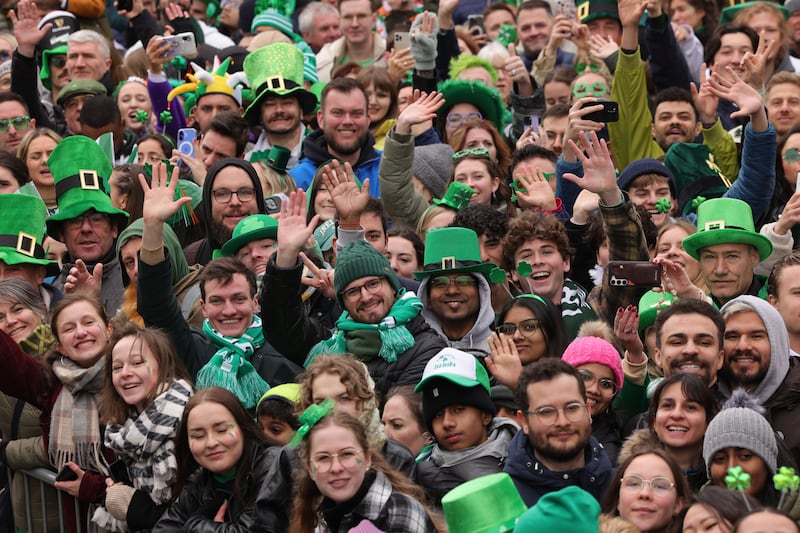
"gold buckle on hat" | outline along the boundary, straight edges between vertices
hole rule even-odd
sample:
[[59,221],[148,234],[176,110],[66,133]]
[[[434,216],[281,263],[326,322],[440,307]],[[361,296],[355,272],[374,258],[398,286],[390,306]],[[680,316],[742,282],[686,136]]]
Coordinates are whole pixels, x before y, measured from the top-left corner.
[[81,188],[85,190],[100,190],[100,181],[97,172],[93,170],[79,170],[79,179]]
[[578,6],[577,11],[577,17],[579,21],[585,19],[589,14],[590,1],[587,1]]
[[723,229],[725,229],[725,219],[718,219],[720,220],[707,221],[704,227],[704,231]]
[[31,257],[35,257],[36,238],[33,236],[24,232],[19,232],[15,249],[20,253]]
[[441,266],[442,270],[451,270],[456,268],[456,256],[449,256],[447,257],[441,257]]
[[281,75],[276,75],[270,77],[266,79],[266,83],[269,89],[274,90],[287,90],[285,83],[284,77]]

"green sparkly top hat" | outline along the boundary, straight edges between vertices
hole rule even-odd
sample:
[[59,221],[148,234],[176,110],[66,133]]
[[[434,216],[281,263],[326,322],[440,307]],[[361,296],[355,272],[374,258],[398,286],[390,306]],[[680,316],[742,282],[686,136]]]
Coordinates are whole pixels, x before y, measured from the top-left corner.
[[260,214],[257,214],[246,217],[237,223],[232,233],[232,238],[225,243],[221,248],[222,256],[234,256],[239,249],[246,244],[255,240],[268,239],[277,239],[278,221],[270,215]]
[[451,182],[441,199],[434,199],[432,200],[434,204],[449,207],[457,211],[460,211],[468,206],[473,195],[474,191],[471,187],[463,183],[457,182]]
[[50,265],[53,261],[48,260],[42,245],[45,231],[46,207],[44,203],[39,197],[22,194],[0,194],[0,211],[3,215],[0,219],[0,260],[9,265],[23,264]]
[[54,179],[58,208],[58,212],[47,219],[47,231],[50,236],[58,239],[58,227],[61,222],[77,217],[90,210],[110,215],[120,231],[127,225],[129,216],[127,212],[114,207],[108,194],[108,180],[112,172],[112,166],[106,154],[98,144],[85,136],[79,135],[65,138],[54,149],[47,161],[48,166]]
[[751,208],[748,204],[741,200],[730,198],[716,198],[702,203],[697,210],[697,232],[684,238],[683,245],[686,252],[694,258],[699,260],[699,250],[710,245],[735,243],[752,245],[758,252],[761,261],[765,260],[772,252],[773,246],[768,238],[755,231]]
[[251,53],[246,57],[243,67],[251,88],[255,96],[252,102],[243,115],[251,124],[256,125],[260,123],[261,115],[260,111],[263,100],[269,95],[284,96],[293,96],[297,98],[304,114],[312,113],[317,105],[317,99],[314,94],[304,89],[303,85],[304,75],[304,59],[303,54],[295,45],[286,43],[274,43]]
[[521,515],[528,510],[508,473],[496,473],[479,477],[458,485],[442,498],[442,505],[449,533],[499,533],[512,531]]
[[422,271],[413,272],[417,280],[444,274],[469,273],[473,272],[488,276],[490,271],[496,267],[494,263],[483,262],[480,255],[480,249],[477,234],[472,229],[457,227],[445,227],[431,230],[427,235]]

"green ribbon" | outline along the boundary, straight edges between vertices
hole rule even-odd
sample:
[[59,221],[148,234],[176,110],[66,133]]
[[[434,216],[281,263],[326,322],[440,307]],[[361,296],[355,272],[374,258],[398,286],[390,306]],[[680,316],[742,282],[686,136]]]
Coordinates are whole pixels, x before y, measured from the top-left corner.
[[289,444],[290,447],[295,448],[299,443],[303,441],[310,430],[323,418],[333,412],[334,408],[334,402],[330,397],[318,404],[312,404],[302,413],[299,419],[300,426],[293,437]]

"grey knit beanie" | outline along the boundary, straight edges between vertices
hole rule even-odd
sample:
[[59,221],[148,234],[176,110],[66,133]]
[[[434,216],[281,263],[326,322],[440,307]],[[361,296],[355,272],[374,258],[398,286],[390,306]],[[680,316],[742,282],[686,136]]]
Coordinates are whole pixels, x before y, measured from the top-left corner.
[[449,180],[452,169],[452,160],[453,150],[448,144],[435,144],[415,147],[414,152],[413,169],[413,173],[425,186],[432,194],[433,198],[440,198],[444,195],[445,185]]
[[[771,473],[775,473],[777,469],[777,461],[778,449],[775,432],[766,419],[756,410],[746,407],[732,407],[721,410],[710,422],[707,429],[703,445],[703,457],[706,464],[709,477],[713,455],[718,451],[728,448],[741,448],[749,450],[762,458]],[[741,389],[734,392],[734,395],[747,394]]]

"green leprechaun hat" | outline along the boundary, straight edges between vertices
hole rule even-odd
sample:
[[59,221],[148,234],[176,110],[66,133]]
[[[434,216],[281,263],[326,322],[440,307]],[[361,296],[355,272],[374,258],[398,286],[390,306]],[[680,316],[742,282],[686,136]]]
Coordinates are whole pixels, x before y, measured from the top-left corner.
[[118,230],[122,230],[128,223],[129,213],[114,207],[108,194],[108,180],[112,172],[112,168],[108,158],[100,146],[87,137],[79,135],[65,138],[56,147],[48,159],[47,164],[54,179],[58,206],[58,212],[47,219],[47,231],[50,236],[58,239],[58,228],[61,222],[77,217],[90,210],[109,215],[115,220]]
[[449,533],[497,533],[513,531],[520,516],[528,510],[508,473],[496,473],[479,477],[461,484],[447,493],[442,499],[442,505]]
[[292,95],[298,99],[304,114],[312,113],[318,103],[315,95],[304,89],[303,84],[304,77],[303,73],[304,65],[303,53],[293,44],[283,43],[275,43],[250,53],[245,59],[243,67],[251,88],[255,95],[252,103],[245,111],[244,116],[251,124],[256,125],[260,122],[260,116],[261,104],[267,95],[286,96]]
[[278,221],[270,215],[260,214],[256,214],[246,217],[237,223],[232,233],[232,238],[225,243],[221,248],[222,256],[233,256],[246,244],[255,240],[268,239],[277,239]]
[[503,126],[505,106],[498,90],[487,86],[480,82],[456,79],[443,82],[439,89],[446,103],[437,112],[440,117],[446,117],[451,109],[458,103],[470,103],[478,108],[483,118],[494,124],[498,131],[503,131]]
[[758,0],[754,1],[748,1],[740,2],[733,0],[729,6],[720,11],[719,25],[733,22],[739,12],[747,8],[760,4],[766,4],[773,7],[781,12],[785,20],[788,20],[790,16],[790,11],[785,6],[775,2],[766,2]]
[[457,182],[451,182],[441,199],[434,199],[432,200],[434,204],[449,207],[457,211],[460,211],[468,206],[473,195],[474,191],[471,187],[463,183]]
[[616,0],[585,0],[577,5],[577,16],[580,23],[585,24],[593,20],[601,18],[610,18],[619,21],[618,6]]
[[675,182],[675,187],[678,192],[677,196],[678,210],[681,214],[685,215],[694,210],[692,200],[700,196],[706,199],[718,198],[723,196],[730,187],[731,182],[722,172],[715,160],[714,155],[707,145],[695,143],[673,143],[669,148],[664,158],[664,165],[672,172]]
[[699,250],[707,246],[732,243],[753,245],[758,252],[761,261],[765,260],[772,252],[773,246],[768,238],[755,231],[751,208],[748,204],[741,200],[729,198],[718,198],[702,202],[697,211],[697,232],[684,238],[683,247],[688,254],[699,260]]
[[8,265],[25,264],[31,264],[47,266],[54,262],[46,258],[46,253],[42,245],[44,237],[46,215],[47,211],[46,206],[40,197],[22,194],[0,194],[0,211],[3,215],[0,219],[0,260]]
[[488,277],[490,271],[496,267],[494,263],[483,262],[480,255],[480,248],[477,234],[472,229],[457,227],[448,227],[431,230],[427,235],[423,265],[423,271],[413,272],[416,279],[421,280],[427,277],[449,274],[476,272]]

